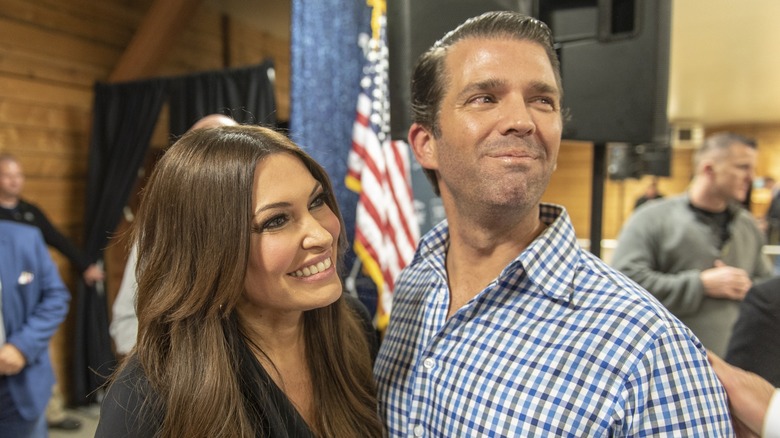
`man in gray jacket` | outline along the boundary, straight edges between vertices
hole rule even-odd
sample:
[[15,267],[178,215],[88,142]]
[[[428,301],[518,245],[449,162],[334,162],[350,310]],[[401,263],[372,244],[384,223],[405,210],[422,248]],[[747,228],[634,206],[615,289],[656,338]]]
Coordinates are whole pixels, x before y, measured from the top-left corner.
[[612,260],[613,266],[627,275],[649,291],[696,334],[705,346],[719,355],[725,354],[732,327],[738,316],[739,304],[755,280],[771,276],[770,260],[761,253],[764,239],[751,214],[740,205],[746,199],[754,174],[757,155],[755,142],[734,133],[720,133],[707,138],[694,157],[695,175],[686,193],[646,203],[629,218],[621,233]]

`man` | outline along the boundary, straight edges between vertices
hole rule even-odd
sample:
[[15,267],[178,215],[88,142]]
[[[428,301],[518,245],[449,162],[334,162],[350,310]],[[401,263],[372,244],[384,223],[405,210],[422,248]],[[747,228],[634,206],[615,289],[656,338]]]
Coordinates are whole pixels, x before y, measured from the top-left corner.
[[760,436],[764,438],[780,438],[780,388],[773,387],[771,383],[755,374],[730,365],[710,352],[708,357],[718,377],[727,391],[738,436]]
[[[138,327],[138,321],[135,309],[136,292],[138,287],[135,272],[137,260],[137,248],[133,246],[128,256],[121,283],[112,307],[112,315],[109,329],[116,352],[120,356],[124,356],[130,353],[136,342]],[[238,124],[234,119],[222,114],[215,113],[207,115],[194,123],[190,130],[213,128],[223,126],[234,126]]]
[[413,121],[408,135],[414,153],[441,197],[447,218],[423,237],[413,261],[397,279],[391,320],[375,366],[380,412],[391,436],[715,436],[732,435],[724,392],[707,362],[705,353],[689,331],[645,291],[579,247],[565,208],[539,202],[555,168],[562,130],[560,73],[549,29],[541,21],[512,12],[493,12],[471,19],[443,38],[419,59],[412,78]]
[[[31,225],[39,228],[47,245],[52,246],[65,256],[81,274],[86,284],[91,285],[104,279],[104,271],[96,263],[89,263],[80,251],[63,235],[54,227],[46,216],[37,206],[22,199],[21,194],[24,184],[24,176],[21,165],[15,157],[9,154],[0,154],[0,220],[7,220]],[[47,409],[47,421],[50,427],[68,430],[78,429],[81,425],[78,419],[65,415],[63,397],[58,384],[54,388],[52,399]]]
[[[776,187],[777,185],[772,178],[766,178],[766,184],[770,184],[770,179],[772,186],[771,191],[772,195],[771,202],[764,219],[764,229],[768,245],[780,245],[780,193]],[[780,256],[776,255],[773,262],[773,275],[780,275]]]
[[659,190],[657,186],[658,181],[656,177],[653,177],[652,181],[647,187],[645,191],[635,202],[634,209],[635,209],[647,202],[651,200],[663,198],[663,194]]
[[612,257],[612,265],[648,290],[691,329],[706,347],[720,356],[725,354],[732,328],[739,312],[739,304],[751,286],[753,280],[769,277],[772,271],[769,261],[762,253],[764,238],[751,214],[740,205],[745,199],[752,182],[756,161],[755,144],[747,138],[731,133],[719,133],[707,138],[694,157],[694,176],[686,193],[654,202],[637,210],[624,226]]
[[0,293],[2,306],[0,330],[0,435],[12,437],[45,437],[47,433],[44,411],[51,394],[54,378],[48,352],[48,343],[67,313],[70,295],[59,276],[57,269],[51,259],[39,230],[32,226],[6,221],[0,221]]
[[757,374],[775,386],[780,386],[780,335],[780,301],[780,277],[775,277],[753,285],[740,305],[740,311],[729,342],[725,360],[729,363],[743,369]]
[[94,263],[90,263],[72,243],[54,227],[46,216],[37,206],[22,199],[21,194],[24,183],[24,174],[20,163],[15,157],[9,154],[0,154],[0,220],[8,220],[32,225],[40,229],[47,245],[52,246],[65,256],[81,274],[86,284],[91,285],[104,279],[104,271]]

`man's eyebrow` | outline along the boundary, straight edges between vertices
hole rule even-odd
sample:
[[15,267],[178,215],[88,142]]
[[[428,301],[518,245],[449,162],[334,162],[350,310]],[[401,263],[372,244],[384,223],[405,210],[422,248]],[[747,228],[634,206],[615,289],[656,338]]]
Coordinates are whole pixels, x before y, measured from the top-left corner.
[[[458,93],[457,98],[460,99],[464,98],[472,93],[493,90],[500,88],[506,85],[507,81],[500,79],[491,78],[481,81],[475,82],[468,84]],[[529,87],[535,92],[547,94],[560,95],[558,87],[545,81],[533,81]]]
[[549,83],[545,81],[534,81],[531,85],[532,89],[537,92],[544,93],[559,95],[559,91],[558,87]]
[[466,97],[468,95],[477,92],[481,92],[494,89],[499,88],[506,85],[506,81],[501,79],[496,79],[492,78],[484,80],[467,84],[458,94],[457,97],[460,98]]

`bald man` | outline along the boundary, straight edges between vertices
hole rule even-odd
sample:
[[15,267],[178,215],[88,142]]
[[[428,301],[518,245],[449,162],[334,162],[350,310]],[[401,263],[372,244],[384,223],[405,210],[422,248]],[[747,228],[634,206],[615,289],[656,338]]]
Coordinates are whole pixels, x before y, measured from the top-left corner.
[[[135,269],[137,261],[137,254],[135,246],[133,246],[127,260],[121,284],[112,308],[112,318],[109,328],[110,334],[114,342],[117,354],[124,356],[129,353],[135,345],[138,326],[138,322],[135,307],[135,298],[137,287],[137,282],[135,274]],[[238,124],[233,118],[220,114],[210,114],[200,119],[191,127],[189,131],[227,126],[233,126]]]
[[750,212],[743,208],[755,171],[757,152],[754,141],[738,134],[723,132],[708,137],[697,151],[695,157],[695,174],[685,194],[645,203],[629,218],[620,234],[612,259],[613,266],[648,290],[695,333],[704,346],[719,355],[725,354],[733,326],[739,314],[739,306],[754,281],[768,278],[773,273],[768,258],[761,253],[765,239]]
[[238,124],[235,120],[225,115],[221,114],[211,114],[202,118],[196,122],[190,127],[189,131],[194,131],[192,130],[211,128],[223,126],[233,126]]

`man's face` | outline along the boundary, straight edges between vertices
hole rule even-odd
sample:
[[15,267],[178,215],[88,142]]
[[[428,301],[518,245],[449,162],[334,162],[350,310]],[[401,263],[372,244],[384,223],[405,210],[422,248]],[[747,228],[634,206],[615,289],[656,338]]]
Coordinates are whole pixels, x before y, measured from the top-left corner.
[[458,42],[450,48],[445,60],[445,93],[442,99],[438,120],[441,134],[438,138],[426,135],[421,148],[415,147],[415,153],[423,167],[437,170],[443,199],[452,198],[457,205],[467,208],[521,207],[526,208],[538,203],[556,166],[562,127],[559,92],[551,64],[543,47],[531,41],[507,39],[482,39],[470,38]]
[[729,147],[728,153],[720,155],[720,159],[714,160],[712,165],[713,173],[713,182],[716,193],[725,200],[743,202],[746,198],[754,177],[757,157],[757,153],[755,149],[747,145],[740,143],[734,143]]
[[21,194],[24,181],[24,176],[21,167],[18,162],[11,160],[2,160],[0,163],[0,196],[5,197],[11,197],[18,198]]

